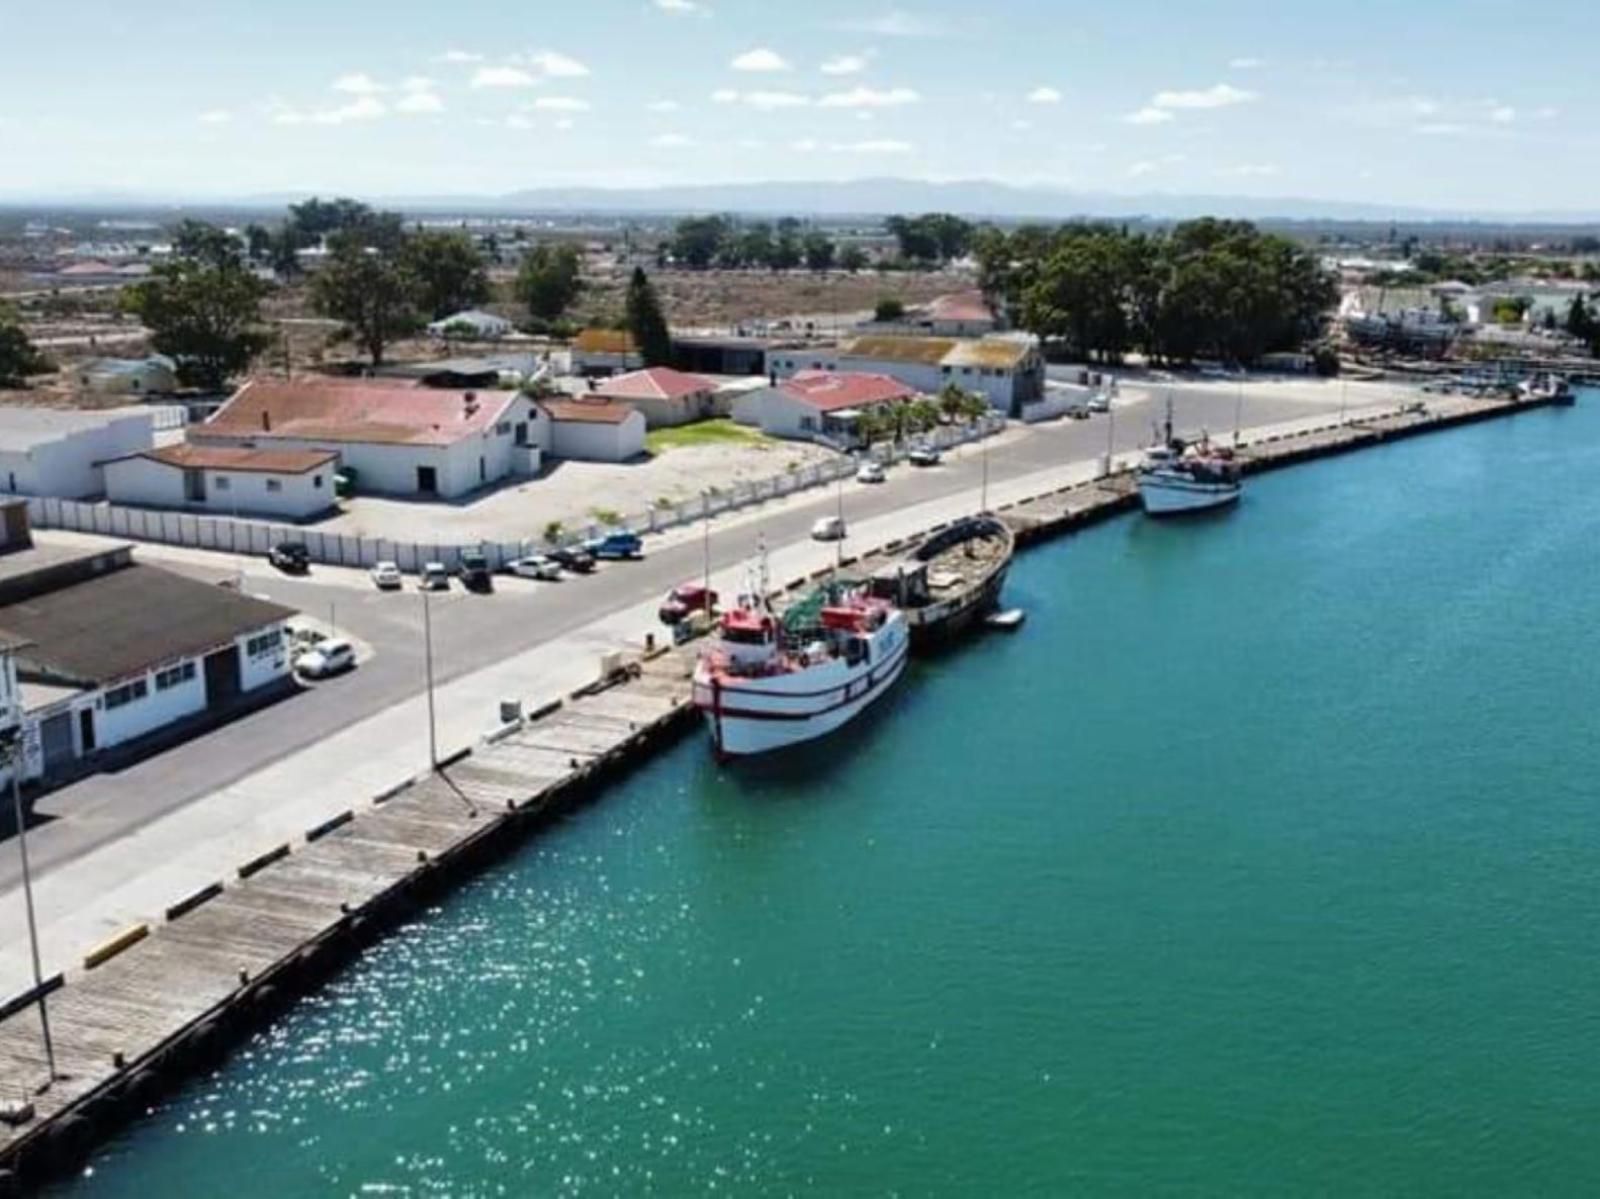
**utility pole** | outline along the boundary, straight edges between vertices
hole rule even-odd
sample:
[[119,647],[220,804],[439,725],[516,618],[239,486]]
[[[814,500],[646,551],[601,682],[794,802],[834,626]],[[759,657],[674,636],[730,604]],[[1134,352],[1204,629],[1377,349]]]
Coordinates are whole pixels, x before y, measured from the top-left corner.
[[426,685],[429,734],[430,760],[430,768],[434,771],[438,771],[438,763],[433,659],[431,629],[431,598],[429,590],[423,590]]
[[981,448],[982,472],[981,499],[980,512],[985,513],[989,511],[987,496],[989,472],[988,443],[987,435],[982,439]]
[[711,590],[711,516],[709,491],[702,491],[703,541],[703,565],[704,585],[708,614],[711,606],[710,596]]
[[[11,794],[22,873],[34,987],[37,1000],[48,1073],[47,1079],[36,1093],[44,1093],[58,1077],[44,991],[35,908],[31,883],[31,871],[27,848],[26,823],[20,793],[20,779],[26,755],[23,731],[20,724],[6,731],[2,741],[4,759],[9,770]],[[20,702],[13,686],[12,705],[20,714]],[[8,682],[15,678],[13,670],[7,670]]]
[[836,562],[835,569],[836,573],[842,569],[843,545],[847,530],[844,519],[844,474],[839,474],[837,481],[837,515],[840,527],[839,536],[836,540]]

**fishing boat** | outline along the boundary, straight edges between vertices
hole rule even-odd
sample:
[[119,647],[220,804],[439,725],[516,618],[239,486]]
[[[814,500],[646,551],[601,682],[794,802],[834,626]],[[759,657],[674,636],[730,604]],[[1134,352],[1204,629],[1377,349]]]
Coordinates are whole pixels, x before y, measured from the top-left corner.
[[1575,405],[1575,394],[1568,380],[1558,374],[1550,373],[1542,373],[1522,382],[1517,389],[1519,398],[1524,400],[1541,401],[1561,406]]
[[693,677],[693,703],[705,716],[719,758],[759,754],[810,741],[837,730],[882,696],[903,673],[911,643],[905,615],[890,602],[872,595],[864,583],[841,580],[827,581],[779,616],[769,601],[763,565],[759,584],[749,587],[736,606],[722,615]]
[[1173,434],[1171,404],[1169,399],[1162,443],[1148,450],[1137,475],[1138,492],[1144,511],[1153,516],[1173,515],[1213,509],[1236,502],[1242,491],[1239,466],[1229,450],[1212,447],[1207,438],[1191,445]]
[[945,641],[963,632],[996,607],[1016,547],[1012,529],[998,517],[984,514],[956,522],[932,533],[909,557],[876,571],[869,582],[872,596],[892,603],[904,613],[915,649]]

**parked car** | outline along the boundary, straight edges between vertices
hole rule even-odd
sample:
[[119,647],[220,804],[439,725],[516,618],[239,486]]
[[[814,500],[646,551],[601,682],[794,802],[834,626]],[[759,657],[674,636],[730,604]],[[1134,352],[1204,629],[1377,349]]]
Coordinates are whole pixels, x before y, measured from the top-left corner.
[[519,577],[551,581],[558,580],[561,576],[561,565],[551,556],[540,554],[532,554],[515,559],[506,565],[508,572]]
[[591,540],[585,544],[585,550],[596,559],[621,559],[642,557],[643,551],[642,539],[635,533],[625,530],[619,530]]
[[670,626],[679,624],[692,613],[699,611],[713,612],[717,601],[717,593],[698,583],[686,583],[676,587],[670,592],[658,610],[659,620]]
[[856,473],[857,482],[865,484],[874,484],[886,482],[886,476],[883,466],[874,460],[868,460],[861,463]]
[[487,592],[493,590],[493,581],[487,558],[481,551],[467,550],[461,553],[458,573],[464,588],[474,592]]
[[595,558],[582,548],[574,546],[551,549],[546,556],[564,570],[577,573],[591,573],[595,567]]
[[271,565],[285,573],[302,574],[309,572],[310,561],[309,550],[303,542],[281,542],[271,547],[268,554],[268,560]]
[[1091,411],[1089,407],[1086,403],[1077,403],[1072,405],[1068,408],[1066,413],[1071,419],[1078,420],[1084,420],[1089,419],[1091,415]]
[[375,586],[382,590],[399,589],[403,582],[401,572],[396,562],[390,561],[378,561],[370,571],[370,576]]
[[913,447],[908,454],[908,461],[915,466],[924,467],[938,465],[941,460],[941,453],[937,448],[930,445],[919,445]]
[[429,562],[424,564],[419,574],[418,587],[422,590],[449,590],[449,574],[441,562]]
[[1091,413],[1108,413],[1111,408],[1111,398],[1106,392],[1097,392],[1089,398],[1086,405]]
[[310,678],[325,678],[355,666],[355,653],[353,645],[347,640],[335,637],[322,640],[294,660],[294,669],[298,674]]
[[819,541],[837,541],[845,539],[847,535],[846,524],[842,517],[836,515],[821,518],[814,523],[811,532],[812,538]]

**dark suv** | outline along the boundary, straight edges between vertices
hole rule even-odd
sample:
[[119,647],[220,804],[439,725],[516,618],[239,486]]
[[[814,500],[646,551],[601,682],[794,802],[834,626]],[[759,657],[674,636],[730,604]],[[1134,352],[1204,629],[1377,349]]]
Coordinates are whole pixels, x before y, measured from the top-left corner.
[[305,544],[294,542],[284,542],[273,546],[269,551],[268,558],[270,564],[285,573],[302,574],[308,573],[310,564],[309,552]]
[[584,549],[574,546],[551,549],[545,554],[565,570],[576,573],[590,573],[596,568],[594,558]]
[[493,581],[487,558],[481,551],[463,551],[460,558],[459,574],[463,587],[470,591],[479,592],[493,591]]

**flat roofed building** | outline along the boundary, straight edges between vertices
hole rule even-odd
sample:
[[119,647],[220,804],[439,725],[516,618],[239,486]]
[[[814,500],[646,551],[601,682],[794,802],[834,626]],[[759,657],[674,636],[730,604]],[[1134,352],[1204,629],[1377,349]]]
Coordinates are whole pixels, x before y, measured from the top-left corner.
[[335,506],[334,474],[340,461],[338,451],[240,447],[185,443],[148,450],[104,464],[107,498],[113,503],[234,515],[262,515],[301,521],[320,514]]
[[570,349],[572,373],[582,375],[607,375],[644,368],[645,363],[631,333],[621,330],[588,328],[581,331],[574,340]]
[[92,411],[8,405],[0,405],[0,491],[16,494],[78,499],[97,496],[104,492],[103,461],[152,447],[154,414],[150,409],[133,407]]

